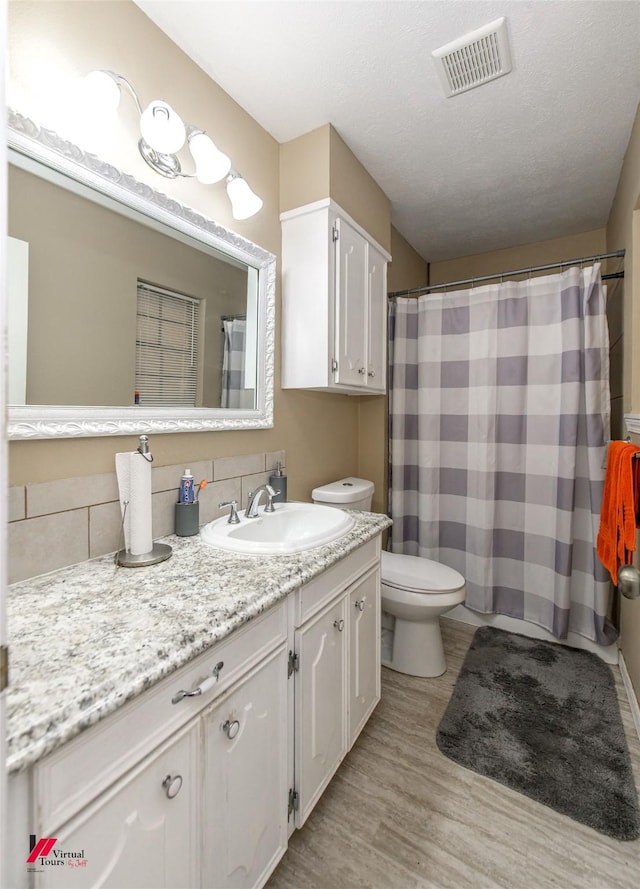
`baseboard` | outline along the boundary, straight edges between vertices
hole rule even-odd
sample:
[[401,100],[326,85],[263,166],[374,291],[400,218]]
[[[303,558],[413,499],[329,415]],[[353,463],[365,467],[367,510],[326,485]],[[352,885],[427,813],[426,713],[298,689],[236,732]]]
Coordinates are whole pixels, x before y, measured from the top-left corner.
[[619,666],[624,686],[627,696],[638,738],[640,739],[640,705],[628,672],[622,651],[619,651]]
[[483,614],[471,610],[462,605],[458,605],[444,615],[442,619],[449,619],[456,620],[476,626],[491,626],[538,639],[567,645],[589,651],[599,656],[602,660],[611,665],[618,665],[618,648],[616,643],[606,646],[597,644],[575,633],[569,633],[567,640],[559,640],[545,629],[529,621],[498,614]]

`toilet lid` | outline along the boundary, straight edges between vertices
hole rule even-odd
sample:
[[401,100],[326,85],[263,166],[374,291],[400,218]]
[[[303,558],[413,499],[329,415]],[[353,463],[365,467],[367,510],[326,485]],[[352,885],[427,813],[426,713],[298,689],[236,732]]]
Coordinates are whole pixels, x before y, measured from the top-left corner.
[[383,551],[381,555],[381,568],[382,582],[390,586],[417,592],[447,592],[457,590],[464,586],[465,581],[462,575],[454,569],[440,563],[425,558]]

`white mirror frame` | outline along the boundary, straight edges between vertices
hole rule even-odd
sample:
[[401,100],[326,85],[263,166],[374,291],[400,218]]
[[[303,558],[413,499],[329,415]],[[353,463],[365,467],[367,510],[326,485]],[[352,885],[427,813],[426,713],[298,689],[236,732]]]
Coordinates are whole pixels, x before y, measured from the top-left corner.
[[265,370],[257,377],[256,410],[194,408],[98,407],[33,405],[8,407],[7,437],[13,440],[212,431],[268,428],[273,426],[276,256],[90,154],[18,113],[8,110],[8,144],[10,149],[101,193],[123,205],[259,270],[257,368]]

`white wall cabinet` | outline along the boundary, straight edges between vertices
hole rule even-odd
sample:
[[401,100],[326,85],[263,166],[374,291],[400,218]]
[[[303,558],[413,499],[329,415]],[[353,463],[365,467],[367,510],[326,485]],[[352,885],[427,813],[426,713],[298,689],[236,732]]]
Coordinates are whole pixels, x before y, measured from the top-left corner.
[[282,214],[282,268],[283,282],[282,341],[282,388],[311,388],[351,394],[373,394],[386,392],[386,365],[387,315],[386,270],[390,255],[331,200],[324,200]]
[[[15,889],[60,889],[67,886],[108,889],[261,889],[284,853],[292,824],[301,827],[363,726],[380,696],[380,536],[362,545],[284,600],[35,765],[30,773],[14,777],[10,786],[16,816]],[[26,836],[56,838],[55,852],[47,863],[35,862],[33,874],[26,869]],[[203,687],[202,694],[183,694]]]

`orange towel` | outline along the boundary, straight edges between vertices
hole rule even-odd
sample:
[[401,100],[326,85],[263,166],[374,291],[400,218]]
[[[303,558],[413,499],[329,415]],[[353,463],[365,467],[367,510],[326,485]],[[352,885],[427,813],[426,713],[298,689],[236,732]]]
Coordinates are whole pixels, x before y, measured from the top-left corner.
[[631,554],[635,549],[636,511],[636,471],[634,454],[640,453],[640,447],[624,441],[612,441],[609,445],[602,503],[600,523],[597,541],[597,556],[610,573],[613,583],[617,585],[618,565],[631,564]]

